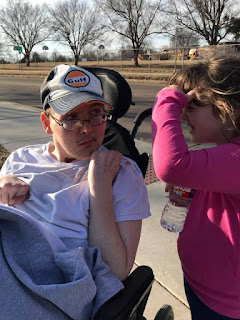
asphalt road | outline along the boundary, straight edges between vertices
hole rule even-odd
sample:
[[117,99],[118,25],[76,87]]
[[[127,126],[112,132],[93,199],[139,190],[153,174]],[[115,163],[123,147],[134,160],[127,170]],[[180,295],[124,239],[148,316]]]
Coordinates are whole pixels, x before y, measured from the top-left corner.
[[[19,103],[24,105],[36,107],[41,108],[40,104],[40,100],[39,89],[42,82],[44,78],[36,78],[1,76],[0,79],[0,101],[7,101]],[[129,130],[133,129],[132,128],[134,119],[138,113],[152,106],[154,102],[156,94],[163,86],[162,84],[141,83],[129,82],[129,84],[132,90],[133,101],[135,102],[135,106],[131,106],[128,111],[118,122]],[[139,128],[136,138],[137,138],[143,141],[150,142],[151,138],[150,117],[145,120]]]

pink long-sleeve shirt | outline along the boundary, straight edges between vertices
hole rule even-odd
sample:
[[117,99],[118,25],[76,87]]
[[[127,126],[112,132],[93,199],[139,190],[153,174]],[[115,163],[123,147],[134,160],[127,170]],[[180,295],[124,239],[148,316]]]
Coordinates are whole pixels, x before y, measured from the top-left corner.
[[235,139],[237,143],[228,143],[208,149],[189,151],[184,139],[180,122],[180,115],[182,110],[188,103],[186,96],[180,92],[170,89],[164,89],[157,94],[152,116],[153,158],[155,171],[159,179],[169,184],[196,189],[188,212],[183,231],[179,234],[178,243],[178,251],[185,277],[197,296],[211,309],[225,316],[240,319],[240,144],[240,138]]

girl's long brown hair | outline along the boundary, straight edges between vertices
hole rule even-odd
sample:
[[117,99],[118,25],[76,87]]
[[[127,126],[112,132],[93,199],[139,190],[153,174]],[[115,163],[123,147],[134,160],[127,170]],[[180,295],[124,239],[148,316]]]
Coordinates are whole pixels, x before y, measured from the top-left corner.
[[222,121],[222,133],[229,142],[232,138],[240,136],[240,59],[228,57],[230,58],[212,58],[205,62],[201,62],[182,69],[174,74],[169,80],[169,84],[176,84],[180,86],[182,90],[186,93],[190,90],[196,87],[201,87],[196,98],[201,103],[199,104],[212,105],[213,111]]

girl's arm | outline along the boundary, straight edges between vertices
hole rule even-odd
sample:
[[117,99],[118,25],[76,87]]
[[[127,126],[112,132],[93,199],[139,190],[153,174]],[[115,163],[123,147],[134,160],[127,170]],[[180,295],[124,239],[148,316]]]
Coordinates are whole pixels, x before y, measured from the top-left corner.
[[179,91],[171,89],[164,89],[157,94],[156,100],[153,109],[152,120],[153,156],[154,166],[157,176],[162,180],[171,185],[178,185],[195,189],[229,193],[239,193],[239,183],[235,176],[240,176],[240,146],[232,143],[228,143],[212,148],[193,151],[189,151],[182,132],[180,120],[181,110],[188,105],[188,99],[186,95]]

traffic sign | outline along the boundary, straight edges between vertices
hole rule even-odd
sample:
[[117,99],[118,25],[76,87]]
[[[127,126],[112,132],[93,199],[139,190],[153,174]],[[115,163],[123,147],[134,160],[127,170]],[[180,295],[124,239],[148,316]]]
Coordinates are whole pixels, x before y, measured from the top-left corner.
[[14,50],[16,50],[20,53],[18,54],[22,53],[22,47],[20,46],[14,46]]

